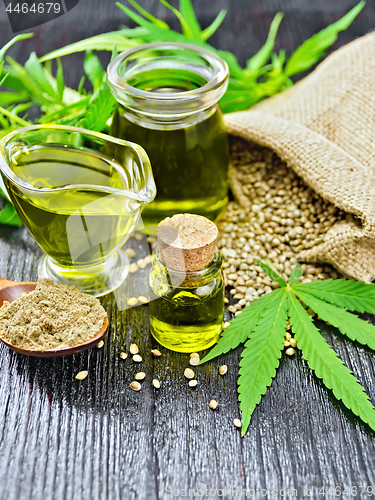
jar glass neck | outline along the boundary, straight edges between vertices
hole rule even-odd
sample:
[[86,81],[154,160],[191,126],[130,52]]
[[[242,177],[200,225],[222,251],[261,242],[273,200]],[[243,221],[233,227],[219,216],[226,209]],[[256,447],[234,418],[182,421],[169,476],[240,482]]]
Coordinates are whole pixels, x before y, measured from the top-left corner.
[[139,124],[145,123],[149,126],[154,124],[154,128],[158,128],[162,125],[171,128],[179,128],[184,123],[194,124],[194,122],[200,121],[214,112],[215,106],[227,89],[229,74],[227,63],[214,53],[205,49],[191,45],[175,43],[156,43],[139,46],[123,53],[116,57],[109,65],[107,71],[110,90],[118,102],[125,110],[128,119]]
[[157,245],[153,254],[153,266],[159,269],[173,288],[177,288],[179,286],[192,286],[201,285],[215,279],[221,271],[222,263],[222,258],[219,250],[216,248],[213,260],[205,267],[196,271],[179,271],[171,269],[165,265],[161,259],[158,247]]
[[191,127],[209,118],[214,114],[218,107],[217,105],[189,113],[173,114],[155,114],[149,113],[122,105],[120,103],[118,113],[132,123],[149,129],[164,130],[174,130]]

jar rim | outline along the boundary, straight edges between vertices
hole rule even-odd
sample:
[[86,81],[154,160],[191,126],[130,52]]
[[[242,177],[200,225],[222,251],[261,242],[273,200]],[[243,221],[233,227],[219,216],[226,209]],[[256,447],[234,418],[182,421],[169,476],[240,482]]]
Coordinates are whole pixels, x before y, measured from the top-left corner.
[[[172,42],[152,43],[139,45],[121,53],[109,63],[107,70],[108,80],[109,86],[112,93],[120,104],[131,107],[137,102],[142,108],[146,103],[146,106],[154,111],[165,112],[164,106],[179,106],[179,104],[184,103],[184,108],[175,111],[185,112],[187,106],[191,111],[193,105],[195,109],[215,105],[225,92],[228,84],[229,74],[229,69],[227,64],[220,56],[209,50],[195,45]],[[123,77],[121,73],[121,66],[125,60],[137,53],[145,50],[154,49],[167,50],[168,48],[186,50],[194,52],[211,65],[213,73],[211,78],[203,85],[191,90],[177,91],[160,93],[147,90],[140,89],[128,83]],[[160,104],[159,108],[156,103]]]
[[[156,42],[152,43],[139,45],[121,53],[109,63],[107,71],[110,83],[115,86],[119,86],[125,91],[132,94],[158,100],[179,100],[183,94],[184,97],[190,96],[194,97],[201,92],[212,90],[225,83],[229,76],[229,71],[227,63],[219,56],[210,50],[197,46],[189,44],[173,42]],[[179,92],[166,92],[162,94],[156,94],[155,92],[139,89],[131,85],[124,80],[119,73],[120,65],[128,58],[133,55],[146,49],[151,49],[153,48],[166,49],[173,48],[190,50],[197,53],[209,63],[214,63],[214,76],[205,84],[195,89]]]

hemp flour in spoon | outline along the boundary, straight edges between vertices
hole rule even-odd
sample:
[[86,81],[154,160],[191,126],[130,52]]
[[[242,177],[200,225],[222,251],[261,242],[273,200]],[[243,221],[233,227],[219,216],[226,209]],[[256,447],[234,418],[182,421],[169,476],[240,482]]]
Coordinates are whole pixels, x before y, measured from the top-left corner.
[[21,294],[18,299],[11,302],[4,301],[0,311],[0,338],[19,348],[42,351],[75,346],[84,342],[95,336],[102,328],[107,315],[99,300],[92,296],[81,292],[76,287],[59,284],[54,284],[51,279],[40,278],[37,283],[35,290],[28,293]]

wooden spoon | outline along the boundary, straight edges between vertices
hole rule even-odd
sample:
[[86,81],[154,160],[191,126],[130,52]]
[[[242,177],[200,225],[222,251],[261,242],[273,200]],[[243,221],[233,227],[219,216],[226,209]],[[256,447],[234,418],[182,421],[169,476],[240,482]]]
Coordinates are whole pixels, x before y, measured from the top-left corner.
[[[108,328],[108,317],[106,317],[104,321],[103,327],[99,330],[97,334],[86,341],[71,347],[65,347],[58,349],[51,349],[42,351],[22,348],[14,345],[5,340],[0,337],[1,341],[10,348],[19,353],[31,356],[44,357],[53,357],[70,355],[84,351],[93,347],[105,336]],[[27,293],[33,291],[36,287],[36,283],[16,282],[0,278],[0,308],[4,301],[12,302],[12,301],[17,299],[21,293]]]

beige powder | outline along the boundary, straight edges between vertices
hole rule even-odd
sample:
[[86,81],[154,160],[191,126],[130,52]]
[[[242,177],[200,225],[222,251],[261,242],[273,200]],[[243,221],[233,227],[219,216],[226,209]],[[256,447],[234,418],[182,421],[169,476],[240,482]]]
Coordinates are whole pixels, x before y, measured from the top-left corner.
[[23,294],[16,300],[10,303],[5,301],[0,309],[0,337],[14,345],[23,348],[43,351],[51,349],[70,347],[84,342],[91,338],[102,328],[106,317],[106,313],[99,300],[87,294],[82,293],[75,287],[53,283],[51,279],[39,279],[35,290],[29,293]]

